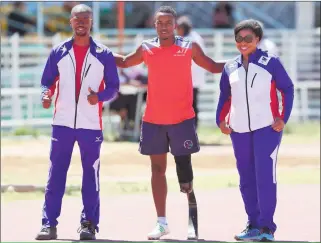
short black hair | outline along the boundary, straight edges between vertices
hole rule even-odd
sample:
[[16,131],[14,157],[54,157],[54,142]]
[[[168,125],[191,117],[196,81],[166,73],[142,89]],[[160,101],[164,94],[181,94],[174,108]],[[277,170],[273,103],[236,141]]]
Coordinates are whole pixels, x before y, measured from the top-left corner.
[[74,6],[71,11],[71,15],[78,13],[82,13],[84,12],[88,13],[93,14],[91,7],[87,6],[89,5],[81,4],[77,4],[79,5]]
[[261,40],[263,36],[263,30],[261,25],[259,21],[252,19],[247,19],[249,20],[244,20],[240,22],[235,26],[234,31],[234,35],[236,36],[240,31],[244,29],[248,29],[252,30],[254,34],[258,37],[259,37],[259,40]]
[[155,13],[155,17],[157,14],[158,13],[167,13],[172,15],[175,19],[177,18],[177,14],[174,8],[170,6],[161,6]]

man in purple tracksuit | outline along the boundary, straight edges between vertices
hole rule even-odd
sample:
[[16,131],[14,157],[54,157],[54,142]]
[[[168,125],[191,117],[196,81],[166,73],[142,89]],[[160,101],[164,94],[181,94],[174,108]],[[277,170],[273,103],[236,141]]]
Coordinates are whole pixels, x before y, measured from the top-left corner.
[[[230,134],[237,163],[237,167],[240,177],[240,189],[248,218],[248,224],[245,230],[234,237],[237,240],[273,241],[275,232],[277,227],[273,219],[277,200],[276,161],[282,135],[282,131],[290,116],[293,104],[294,90],[292,81],[278,58],[257,48],[258,43],[264,34],[258,22],[254,20],[247,20],[239,23],[234,30],[236,45],[241,54],[234,59],[227,62],[223,71],[220,82],[220,96],[217,109],[216,123],[224,134]],[[277,89],[281,92],[283,109],[280,115],[277,93]]]
[[80,240],[94,240],[96,231],[98,232],[98,228],[100,211],[99,184],[100,150],[103,139],[102,128],[102,103],[113,98],[119,90],[119,80],[116,66],[112,52],[105,46],[97,42],[90,37],[90,30],[92,26],[92,11],[90,7],[80,4],[72,8],[70,23],[74,33],[73,37],[59,44],[53,48],[47,61],[41,81],[43,108],[49,108],[51,104],[51,98],[56,89],[56,95],[51,144],[49,177],[45,195],[45,202],[43,208],[42,228],[36,237],[37,240],[51,240],[57,238],[57,219],[60,215],[63,196],[65,192],[66,179],[75,141],[79,145],[83,170],[82,191],[83,208],[81,218]]

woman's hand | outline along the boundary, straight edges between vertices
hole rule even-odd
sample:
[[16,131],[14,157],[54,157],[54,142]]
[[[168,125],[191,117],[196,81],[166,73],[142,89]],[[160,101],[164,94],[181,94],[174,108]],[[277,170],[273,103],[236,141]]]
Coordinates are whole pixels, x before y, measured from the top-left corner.
[[223,121],[220,123],[220,129],[222,133],[227,135],[231,134],[232,130],[226,123],[227,122]]
[[283,120],[282,119],[277,117],[272,125],[272,127],[275,131],[280,132],[284,129],[285,124]]

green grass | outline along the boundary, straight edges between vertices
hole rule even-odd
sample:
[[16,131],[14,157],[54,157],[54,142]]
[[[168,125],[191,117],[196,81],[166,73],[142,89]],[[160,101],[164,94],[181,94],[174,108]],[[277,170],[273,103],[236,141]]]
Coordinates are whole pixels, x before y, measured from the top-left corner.
[[[277,180],[279,185],[312,184],[320,184],[320,171],[316,168],[296,168],[294,169],[281,169],[277,171]],[[213,190],[221,188],[225,188],[238,187],[239,182],[239,178],[237,173],[231,170],[226,172],[221,172],[214,175],[206,176],[199,176],[195,177],[194,182],[195,187],[198,190]],[[143,180],[145,181],[131,182],[103,181],[101,184],[101,195],[104,196],[128,194],[134,194],[151,193],[150,180]],[[43,199],[44,194],[41,192],[26,193],[6,192],[1,194],[3,201],[5,202],[17,200],[28,200]],[[168,184],[168,191],[171,192],[179,191],[177,179],[171,178],[167,180]],[[66,196],[80,196],[80,190],[66,190]]]
[[8,202],[20,200],[32,200],[43,199],[44,197],[44,193],[42,192],[19,193],[15,192],[4,192],[6,193],[1,193],[1,198],[2,202]]
[[[283,135],[283,143],[291,144],[310,143],[320,143],[320,122],[307,122],[305,123],[288,123],[285,127]],[[203,126],[199,128],[198,133],[201,143],[206,144],[231,144],[230,137],[225,135],[220,132],[219,128],[215,127],[205,127]]]
[[[47,178],[47,166],[44,170],[44,162],[48,158],[37,158],[29,157],[30,161],[23,159],[23,161],[17,160],[10,157],[2,157],[2,161],[10,159],[7,164],[3,163],[1,167],[2,172],[2,176],[1,180],[2,184],[18,183],[27,184],[27,183],[45,185]],[[315,163],[310,161],[317,158],[302,158],[305,165],[313,165],[315,168],[303,168],[299,166],[292,169],[281,167],[278,171],[278,180],[279,184],[320,184],[319,158]],[[287,124],[282,143],[295,144],[320,144],[320,124],[311,122],[302,124]],[[219,164],[210,169],[219,173],[209,176],[201,176],[195,177],[195,187],[201,190],[212,190],[218,188],[238,187],[238,176],[235,169],[233,157],[233,165],[228,167],[234,169],[226,171],[220,169]],[[102,176],[101,187],[101,191],[102,195],[106,195],[147,193],[151,193],[150,180],[136,182],[104,181]],[[230,144],[230,137],[220,133],[219,129],[212,127],[199,127],[199,139],[204,143]],[[43,198],[43,192],[27,193],[21,193],[7,192],[2,194],[3,201],[22,200],[20,199],[30,200]],[[2,140],[2,150],[6,150],[6,146],[24,146],[26,142],[31,138],[24,137],[25,139],[18,138],[13,140],[9,139]],[[123,153],[128,149],[127,153],[133,144],[116,143],[118,144],[109,144],[109,149],[114,148],[113,156]],[[16,130],[15,134],[28,135],[35,137],[42,134],[28,129],[23,128]],[[73,177],[68,178],[67,184],[80,185],[81,181],[80,173],[74,171]],[[144,165],[141,157],[133,157],[131,153],[127,155],[136,167]],[[168,182],[169,191],[178,191],[178,184],[176,179],[170,178]],[[217,156],[212,159],[212,155],[204,155],[202,161],[207,159],[211,165],[217,160]],[[81,192],[77,191],[67,191],[68,196],[79,196]],[[107,158],[111,161],[118,161],[119,157]],[[285,163],[285,157],[282,161],[287,165],[292,166],[295,164]],[[33,165],[39,173],[30,169]],[[131,176],[137,176],[130,168]],[[37,139],[39,141],[49,143],[46,139],[42,141]],[[138,154],[136,146],[134,152]],[[34,171],[32,176],[29,171]],[[224,158],[225,164],[227,163],[225,156]],[[13,167],[16,163],[17,167]]]
[[[214,175],[208,176],[201,176],[195,177],[194,182],[195,187],[199,190],[212,190],[222,188],[238,187],[239,183],[239,177],[237,172],[230,171],[232,172],[218,173]],[[320,171],[317,169],[304,169],[286,169],[278,171],[277,179],[279,184],[289,184],[293,185],[298,184],[320,184]],[[136,193],[140,193],[151,192],[150,181],[144,182],[117,182],[116,184],[105,182],[101,187],[107,189],[101,193],[107,193],[118,194],[129,193],[131,194]],[[178,191],[179,189],[177,179],[172,178],[167,180],[168,182],[168,191]]]
[[[289,122],[285,127],[283,138],[283,143],[294,144],[302,143],[304,140],[304,143],[320,143],[320,122],[315,122],[309,121],[310,122],[298,123]],[[219,129],[215,126],[207,127],[209,126],[200,126],[198,130],[198,135],[201,143],[206,144],[230,144],[231,142],[229,137],[221,133]],[[22,127],[18,128],[12,131],[2,131],[1,137],[11,136],[15,136],[28,135],[36,138],[41,135],[50,135],[51,128],[46,126],[42,128]]]

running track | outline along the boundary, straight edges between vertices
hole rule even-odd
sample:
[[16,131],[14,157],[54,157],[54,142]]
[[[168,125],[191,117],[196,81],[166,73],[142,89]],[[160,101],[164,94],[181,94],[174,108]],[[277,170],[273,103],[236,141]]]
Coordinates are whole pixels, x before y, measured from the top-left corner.
[[[278,203],[275,220],[278,225],[278,230],[275,236],[278,241],[313,242],[320,241],[320,185],[294,185],[292,186],[279,186]],[[146,234],[155,226],[155,218],[154,205],[150,194],[142,195],[125,195],[102,198],[100,232],[97,236],[99,242],[114,241],[146,241]],[[237,188],[208,191],[196,192],[199,209],[199,225],[200,239],[207,241],[233,242],[233,234],[243,229],[246,220],[240,194]],[[18,201],[1,204],[1,242],[17,241],[32,242],[36,234],[40,228],[42,200],[35,201]],[[168,194],[167,214],[171,233],[163,239],[185,240],[187,229],[187,208],[186,197],[180,192]],[[59,219],[58,233],[59,241],[75,241],[79,239],[77,234],[79,215],[81,204],[80,198],[68,198],[63,201],[62,215]]]

